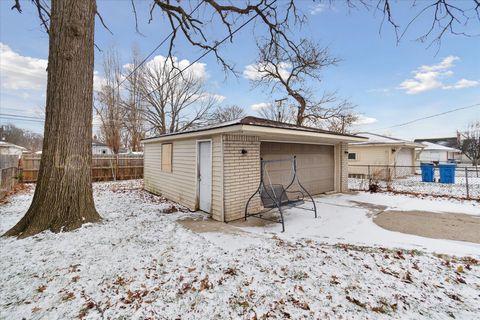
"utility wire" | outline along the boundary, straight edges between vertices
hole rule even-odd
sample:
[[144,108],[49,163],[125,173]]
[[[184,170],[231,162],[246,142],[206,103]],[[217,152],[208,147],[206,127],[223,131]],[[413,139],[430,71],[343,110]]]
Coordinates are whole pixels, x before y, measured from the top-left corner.
[[457,108],[443,112],[419,118],[402,123],[394,125],[387,127],[380,128],[369,130],[370,131],[376,131],[399,127],[411,124],[420,121],[433,118],[447,114],[459,111],[476,107],[480,106],[480,103],[479,103],[471,105]]
[[40,119],[36,120],[32,119],[28,119],[17,117],[13,117],[1,116],[0,114],[0,119],[10,120],[23,121],[35,122],[39,123],[43,123],[45,121]]
[[[140,99],[143,99],[149,96],[154,92],[158,90],[163,88],[168,82],[173,80],[177,77],[181,75],[184,71],[188,69],[208,54],[213,51],[243,28],[260,15],[258,11],[257,13],[237,28],[230,33],[224,38],[218,42],[212,47],[206,51],[196,59],[192,61],[189,65],[182,69],[171,78],[167,79],[167,81],[159,86],[148,92],[144,95],[142,95]],[[261,12],[269,8],[279,0],[273,0],[270,4],[265,7]]]
[[21,115],[12,114],[6,113],[0,113],[0,116],[17,117],[22,118],[37,119],[44,120],[44,118],[36,117]]
[[[143,64],[147,62],[147,61],[164,43],[176,32],[179,27],[179,25],[173,29],[167,37],[166,37],[148,54],[131,72],[117,85],[116,90],[118,90],[120,86],[138,70]],[[194,13],[201,5],[205,0],[201,0],[198,4],[190,13],[190,15]]]

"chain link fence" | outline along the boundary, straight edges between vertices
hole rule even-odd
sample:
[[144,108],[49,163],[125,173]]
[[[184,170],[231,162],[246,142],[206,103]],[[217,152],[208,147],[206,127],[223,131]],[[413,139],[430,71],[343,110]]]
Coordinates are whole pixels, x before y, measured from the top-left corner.
[[403,193],[427,195],[451,197],[463,199],[469,199],[480,200],[480,168],[471,166],[460,166],[456,167],[452,183],[442,183],[442,179],[439,166],[434,166],[433,182],[424,182],[422,178],[421,166],[397,166],[375,165],[349,165],[349,190],[379,191],[389,191]]

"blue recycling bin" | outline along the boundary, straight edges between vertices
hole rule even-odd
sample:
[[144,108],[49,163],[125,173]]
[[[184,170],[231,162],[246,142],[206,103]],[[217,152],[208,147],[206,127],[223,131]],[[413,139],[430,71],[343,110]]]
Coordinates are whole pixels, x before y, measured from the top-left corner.
[[434,165],[431,163],[421,163],[421,170],[422,178],[422,182],[434,182]]
[[445,164],[439,164],[440,177],[440,181],[441,183],[450,184],[454,184],[455,182],[455,176],[456,164],[454,163],[447,163]]

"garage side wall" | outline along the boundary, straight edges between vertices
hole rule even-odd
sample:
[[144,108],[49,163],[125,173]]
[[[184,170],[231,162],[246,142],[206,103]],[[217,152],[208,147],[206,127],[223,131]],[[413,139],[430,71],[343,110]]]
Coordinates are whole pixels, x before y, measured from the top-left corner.
[[[259,138],[255,136],[235,135],[223,135],[224,191],[224,209],[225,221],[229,221],[243,217],[246,203],[248,199],[256,190],[260,182],[260,143]],[[249,211],[251,212],[258,211],[260,204],[260,200],[258,196],[250,202]],[[248,153],[241,153],[243,149]]]
[[144,186],[147,191],[164,196],[187,207],[192,210],[195,210],[196,204],[196,140],[180,140],[170,141],[167,143],[172,143],[172,172],[163,172],[161,169],[161,156],[162,142],[145,143],[144,147]]

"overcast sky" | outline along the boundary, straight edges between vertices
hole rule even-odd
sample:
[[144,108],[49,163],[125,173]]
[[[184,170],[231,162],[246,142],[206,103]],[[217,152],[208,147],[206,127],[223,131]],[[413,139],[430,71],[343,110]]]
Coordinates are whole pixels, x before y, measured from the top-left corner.
[[[414,41],[431,21],[424,20],[414,24],[401,42],[397,45],[393,29],[385,23],[380,31],[382,15],[365,10],[348,10],[341,5],[331,7],[320,3],[306,0],[299,2],[302,10],[308,17],[308,24],[302,28],[301,34],[329,47],[332,54],[342,59],[340,65],[323,71],[322,81],[310,84],[319,94],[325,90],[334,90],[357,106],[356,111],[362,115],[363,123],[356,130],[387,134],[406,139],[422,138],[454,135],[456,130],[465,128],[469,122],[480,119],[480,106],[401,127],[387,128],[393,125],[448,110],[480,103],[480,38],[446,35],[440,47]],[[48,36],[43,32],[33,7],[29,1],[23,1],[23,14],[10,10],[13,1],[2,0],[0,6],[0,113],[37,117],[42,117],[42,109],[45,103],[46,71],[48,52]],[[248,79],[254,77],[250,68],[256,57],[254,36],[262,35],[262,30],[252,24],[242,30],[234,39],[233,44],[227,43],[220,52],[231,62],[235,64],[239,76],[225,75],[212,56],[207,56],[195,66],[195,70],[207,78],[210,92],[221,98],[223,105],[236,104],[244,108],[247,113],[255,115],[257,110],[277,98],[285,97],[283,93],[274,93],[252,86]],[[141,34],[136,33],[130,1],[98,0],[99,9],[113,36],[96,22],[96,44],[103,49],[118,48],[123,64],[128,64],[132,45],[137,45],[145,56],[171,31],[158,12],[148,25],[148,1],[138,1],[137,6]],[[179,60],[187,64],[202,53],[180,41],[174,53]],[[0,119],[0,124],[11,123],[40,133],[44,130],[41,122]],[[403,24],[407,23],[412,11],[401,2],[394,13]],[[97,88],[102,78],[101,52],[96,51],[95,71]],[[225,29],[210,27],[210,35],[219,39],[224,37]],[[167,54],[167,47],[163,46],[156,53],[158,59]],[[479,23],[470,26],[470,32],[480,34]]]

